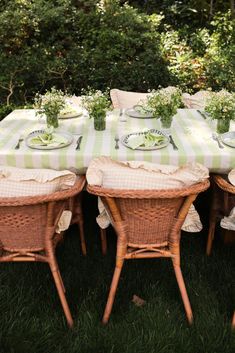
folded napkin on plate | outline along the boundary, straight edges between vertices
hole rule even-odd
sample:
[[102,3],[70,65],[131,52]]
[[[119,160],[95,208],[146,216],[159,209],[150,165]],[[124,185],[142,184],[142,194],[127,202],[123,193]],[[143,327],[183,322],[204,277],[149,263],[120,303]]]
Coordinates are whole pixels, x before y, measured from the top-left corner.
[[134,134],[128,137],[128,145],[133,149],[135,149],[141,146],[148,148],[155,147],[153,146],[159,145],[165,140],[165,136],[153,133],[150,131],[146,131],[146,132],[138,134]]
[[128,145],[133,149],[135,149],[139,147],[144,144],[145,138],[144,140],[144,135],[133,135],[128,138]]
[[60,111],[59,117],[68,117],[74,115],[82,115],[83,111],[81,107],[77,107],[72,104],[68,103],[67,103],[65,107],[65,108]]
[[53,133],[54,134],[49,134],[43,133],[31,138],[30,143],[34,145],[47,146],[56,146],[67,143],[68,141],[65,137],[59,134]]
[[145,106],[140,104],[136,104],[138,105],[134,105],[133,108],[135,111],[139,113],[144,115],[145,114],[152,114],[153,112],[152,110]]

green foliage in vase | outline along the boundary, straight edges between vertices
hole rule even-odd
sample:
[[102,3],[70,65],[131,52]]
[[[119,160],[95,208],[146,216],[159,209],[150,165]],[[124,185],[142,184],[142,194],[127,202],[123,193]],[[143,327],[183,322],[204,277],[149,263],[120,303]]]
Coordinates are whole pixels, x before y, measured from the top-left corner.
[[103,92],[99,90],[90,89],[86,91],[85,91],[83,96],[82,97],[82,104],[84,108],[88,111],[90,118],[94,118],[96,120],[104,120],[106,115],[107,110],[109,109],[111,105],[108,94],[107,92]]
[[209,98],[207,98],[205,107],[205,111],[209,113],[212,119],[223,120],[235,120],[235,93],[231,93],[225,90],[222,90],[218,92],[211,92]]
[[65,106],[65,93],[60,90],[58,90],[54,87],[52,87],[51,90],[47,90],[44,95],[38,94],[36,94],[35,99],[35,108],[38,109],[36,114],[38,115],[45,114],[49,120],[50,119],[57,118],[60,112]]
[[166,123],[166,124],[171,122],[173,116],[177,113],[177,109],[183,106],[182,97],[182,93],[180,89],[175,87],[166,87],[168,88],[163,88],[156,91],[152,91],[150,95],[147,100],[147,107],[152,110],[153,114],[156,118],[160,118],[162,122]]

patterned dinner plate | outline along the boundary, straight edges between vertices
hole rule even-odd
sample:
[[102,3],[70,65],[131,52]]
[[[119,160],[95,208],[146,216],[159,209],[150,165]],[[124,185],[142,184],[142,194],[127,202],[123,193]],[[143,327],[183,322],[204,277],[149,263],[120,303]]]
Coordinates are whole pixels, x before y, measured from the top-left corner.
[[137,106],[135,106],[132,108],[126,109],[125,113],[129,116],[135,118],[145,119],[148,118],[153,118],[153,114],[151,112],[147,111],[145,112],[144,110],[140,111],[138,111]]
[[220,138],[222,142],[226,145],[230,147],[235,148],[235,131],[229,131],[231,132],[227,132],[220,135]]
[[73,140],[73,135],[67,132],[63,132],[61,131],[57,133],[56,132],[54,133],[53,131],[53,135],[56,135],[64,138],[65,142],[61,143],[56,143],[56,142],[46,145],[42,144],[38,144],[32,143],[32,139],[38,136],[39,135],[45,134],[45,130],[37,130],[32,132],[26,137],[25,142],[27,146],[33,149],[46,150],[50,150],[62,148],[67,146],[71,144]]
[[[138,147],[137,147],[133,150],[137,150],[148,151],[160,149],[165,147],[168,146],[168,145],[170,141],[168,136],[161,131],[160,130],[152,129],[148,130],[148,131],[155,135],[159,135],[164,137],[164,140],[160,143],[156,145],[149,147],[142,145]],[[129,148],[133,149],[130,145],[129,140],[134,136],[138,136],[146,134],[146,132],[136,132],[128,134],[127,134],[121,137],[121,139],[120,139],[123,145]]]

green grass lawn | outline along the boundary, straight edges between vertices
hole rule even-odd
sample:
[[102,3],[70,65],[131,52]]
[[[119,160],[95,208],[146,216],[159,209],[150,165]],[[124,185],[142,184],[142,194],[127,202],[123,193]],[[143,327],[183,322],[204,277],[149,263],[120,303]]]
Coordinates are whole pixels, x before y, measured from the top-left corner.
[[[58,247],[57,256],[65,286],[67,290],[67,298],[76,324],[72,330],[68,329],[49,269],[46,264],[32,263],[1,264],[0,279],[0,353],[10,353],[17,352],[28,353],[67,352],[79,353],[185,353],[235,353],[235,333],[231,332],[230,325],[233,311],[235,307],[235,288],[234,284],[235,262],[235,246],[224,246],[218,236],[215,242],[211,257],[206,257],[205,251],[209,197],[207,192],[198,199],[198,205],[205,227],[203,232],[196,234],[182,233],[182,269],[194,315],[194,324],[189,328],[170,260],[163,259],[137,260],[126,262],[121,278],[109,324],[105,327],[100,322],[107,297],[115,262],[115,235],[110,228],[108,235],[108,253],[105,257],[101,255],[99,233],[95,222],[96,208],[96,199],[90,195],[84,194],[85,229],[88,251],[88,256],[82,257],[77,229],[74,225],[67,233],[63,245]],[[144,307],[137,307],[131,301],[134,293],[146,301]]]

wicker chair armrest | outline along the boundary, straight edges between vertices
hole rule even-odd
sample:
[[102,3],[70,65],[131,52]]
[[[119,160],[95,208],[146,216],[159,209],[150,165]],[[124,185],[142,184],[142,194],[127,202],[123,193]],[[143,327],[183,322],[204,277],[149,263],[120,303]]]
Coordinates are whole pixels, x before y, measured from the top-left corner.
[[54,202],[72,197],[81,192],[85,185],[86,181],[85,176],[83,175],[78,177],[74,185],[70,188],[63,190],[54,192],[54,193],[43,195],[30,196],[16,197],[8,197],[0,198],[0,206],[21,206],[32,205],[49,202]]
[[216,184],[223,190],[232,194],[235,194],[235,186],[234,186],[231,184],[225,179],[220,175],[214,175],[213,177]]
[[120,198],[133,198],[142,199],[147,198],[145,199],[156,198],[174,198],[187,196],[193,194],[197,194],[209,188],[210,184],[209,179],[202,182],[192,185],[188,187],[173,189],[146,190],[122,189],[116,189],[104,188],[100,186],[95,186],[87,185],[87,191],[92,194],[99,196],[111,197]]

